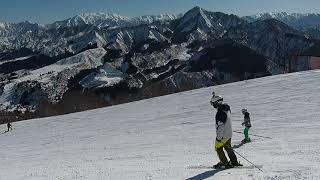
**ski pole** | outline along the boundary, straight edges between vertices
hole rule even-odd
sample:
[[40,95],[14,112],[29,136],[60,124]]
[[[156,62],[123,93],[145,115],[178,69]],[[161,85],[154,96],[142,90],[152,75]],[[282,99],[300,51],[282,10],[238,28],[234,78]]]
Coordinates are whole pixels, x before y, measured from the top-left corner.
[[256,168],[260,170],[262,173],[263,171],[261,169],[247,159],[239,153],[237,151],[233,150],[234,152],[244,159],[251,164]]
[[[262,136],[253,134],[249,134],[249,135],[263,138],[272,139],[271,137]],[[242,132],[236,131],[232,131],[236,133],[242,134]]]

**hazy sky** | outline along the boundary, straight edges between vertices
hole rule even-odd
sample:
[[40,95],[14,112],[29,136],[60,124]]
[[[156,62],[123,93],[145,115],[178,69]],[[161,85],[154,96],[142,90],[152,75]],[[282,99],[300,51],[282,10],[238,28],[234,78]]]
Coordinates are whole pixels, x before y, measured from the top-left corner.
[[309,12],[316,13],[320,13],[320,0],[0,0],[0,21],[19,22],[27,20],[44,24],[53,22],[57,20],[62,20],[84,12],[108,12],[128,16],[136,16],[154,14],[176,14],[184,12],[195,6],[199,6],[210,11],[221,11],[229,14],[232,13],[241,16],[255,14],[261,12],[300,12],[304,13]]

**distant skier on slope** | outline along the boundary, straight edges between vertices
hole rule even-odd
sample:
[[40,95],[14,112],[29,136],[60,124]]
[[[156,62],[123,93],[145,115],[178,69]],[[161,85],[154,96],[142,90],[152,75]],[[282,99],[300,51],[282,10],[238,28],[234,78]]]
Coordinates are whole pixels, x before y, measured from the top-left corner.
[[8,128],[7,132],[10,132],[8,131],[12,130],[12,126],[11,123],[7,123],[7,130]]
[[242,112],[244,116],[244,123],[243,121],[242,126],[244,125],[245,127],[244,131],[244,135],[245,137],[243,141],[242,139],[242,143],[246,143],[251,142],[251,139],[249,137],[249,129],[251,128],[250,113],[246,110],[248,109],[242,109]]
[[[214,92],[212,94],[213,96],[210,102],[210,103],[217,111],[215,118],[216,122],[216,133],[215,148],[217,152],[220,162],[215,165],[214,164],[214,168],[220,168],[224,167],[227,168],[231,168],[235,166],[242,166],[238,161],[236,156],[231,145],[232,131],[232,127],[230,114],[231,112],[230,107],[227,103],[222,103],[224,99],[220,96],[216,96]],[[230,161],[229,163],[223,150],[224,148],[228,155],[229,157]]]

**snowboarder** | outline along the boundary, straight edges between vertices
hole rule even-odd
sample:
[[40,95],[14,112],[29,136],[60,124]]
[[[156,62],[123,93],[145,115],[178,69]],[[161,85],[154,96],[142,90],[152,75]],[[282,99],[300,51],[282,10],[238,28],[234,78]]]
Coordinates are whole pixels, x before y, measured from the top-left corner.
[[7,123],[7,130],[8,128],[7,132],[10,132],[8,131],[12,130],[12,126],[11,123]]
[[[224,167],[227,168],[231,168],[235,166],[242,166],[238,161],[236,156],[231,145],[232,131],[232,127],[230,115],[231,112],[229,104],[223,103],[223,98],[220,96],[216,96],[214,92],[212,94],[213,96],[210,102],[213,107],[217,110],[215,118],[216,122],[216,132],[215,149],[217,152],[220,162],[215,165],[214,164],[214,168],[220,168]],[[224,152],[224,150],[226,151],[229,157],[230,161],[230,163],[228,160]]]
[[250,117],[250,113],[246,110],[248,109],[242,109],[242,112],[244,116],[244,122],[242,123],[242,127],[243,125],[245,126],[244,133],[245,139],[241,141],[243,142],[241,143],[246,143],[251,142],[251,139],[249,137],[249,130],[251,127]]

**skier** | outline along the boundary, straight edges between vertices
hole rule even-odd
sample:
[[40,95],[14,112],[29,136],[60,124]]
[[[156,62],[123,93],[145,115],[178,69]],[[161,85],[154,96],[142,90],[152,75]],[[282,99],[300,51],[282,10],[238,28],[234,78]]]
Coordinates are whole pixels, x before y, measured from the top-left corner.
[[11,123],[7,123],[7,128],[8,128],[7,132],[8,132],[13,129],[12,128],[12,127]]
[[[235,166],[242,166],[238,161],[236,156],[231,145],[232,131],[232,127],[230,115],[231,112],[229,104],[223,103],[223,98],[220,96],[215,96],[215,95],[214,91],[212,94],[213,96],[210,102],[211,104],[217,111],[215,118],[216,120],[216,134],[215,149],[217,152],[220,162],[215,165],[214,164],[214,168],[220,168],[224,167],[227,168],[231,168]],[[229,163],[228,160],[225,155],[224,150],[226,151],[229,157],[230,161]]]
[[242,123],[242,127],[243,125],[245,126],[244,133],[245,139],[242,140],[242,143],[246,143],[251,142],[251,139],[249,137],[249,129],[251,128],[250,115],[250,113],[246,110],[248,109],[242,109],[242,112],[244,116],[244,122]]

